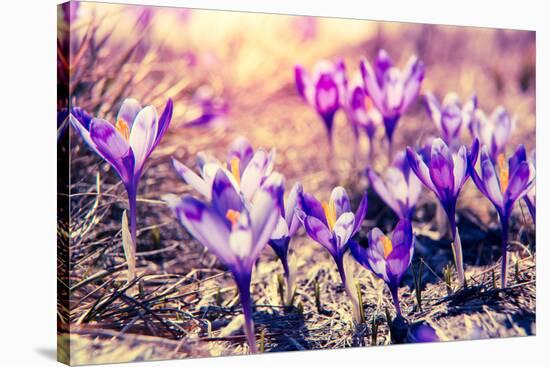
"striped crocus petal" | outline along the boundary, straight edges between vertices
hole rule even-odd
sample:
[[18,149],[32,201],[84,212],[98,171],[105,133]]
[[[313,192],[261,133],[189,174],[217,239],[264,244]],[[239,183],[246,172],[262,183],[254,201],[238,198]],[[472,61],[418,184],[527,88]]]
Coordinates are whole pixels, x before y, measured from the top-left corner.
[[444,201],[450,200],[454,193],[454,163],[452,154],[447,146],[442,139],[438,138],[433,141],[432,146],[431,157],[429,169],[431,179],[437,191],[439,198]]
[[330,202],[334,203],[337,218],[341,216],[342,214],[347,212],[351,212],[350,200],[346,191],[343,187],[339,186],[333,189],[331,193]]
[[429,189],[433,192],[437,194],[437,190],[431,178],[429,169],[423,159],[419,154],[415,152],[409,147],[407,149],[407,159],[411,168],[416,175],[423,184]]
[[376,108],[383,114],[384,109],[382,101],[383,97],[381,84],[377,81],[377,77],[371,65],[367,59],[363,58],[361,61],[360,66],[361,73],[363,80],[364,86],[367,94],[371,99]]
[[129,143],[135,156],[135,171],[137,175],[143,168],[145,161],[153,147],[157,136],[158,124],[158,118],[156,109],[152,106],[147,106],[140,111],[135,118],[130,132]]
[[367,174],[370,184],[373,189],[386,205],[390,207],[397,215],[401,216],[402,214],[401,207],[397,199],[394,195],[394,188],[397,188],[399,194],[405,193],[404,186],[400,183],[404,183],[404,179],[401,173],[394,167],[391,167],[387,169],[384,181],[372,168],[367,168]]
[[196,190],[208,200],[210,200],[211,194],[211,184],[206,181],[186,166],[179,161],[174,158],[171,160],[176,171],[187,184],[191,186]]
[[93,143],[97,152],[108,162],[112,165],[126,185],[133,184],[134,178],[134,155],[128,143],[125,139],[115,128],[112,124],[105,120],[94,118],[90,124],[90,139]]
[[504,205],[502,192],[499,181],[497,177],[496,171],[493,163],[489,155],[488,150],[486,146],[484,146],[481,151],[480,161],[481,169],[481,177],[483,186],[489,200],[498,208],[502,209]]
[[293,236],[299,227],[300,223],[296,210],[298,208],[300,208],[300,197],[303,191],[303,186],[299,183],[295,183],[290,192],[285,202],[284,209],[285,207],[284,218],[287,224],[288,230],[288,235]]
[[392,245],[393,247],[386,259],[386,271],[392,287],[397,287],[410,264],[414,253],[414,237],[411,224],[408,219],[402,219],[397,224],[392,234],[391,239]]
[[251,227],[253,239],[253,246],[249,261],[253,264],[257,259],[262,251],[268,243],[277,225],[280,215],[277,206],[276,200],[271,193],[263,190],[260,190],[252,208],[250,212]]
[[337,250],[333,243],[333,239],[332,234],[328,227],[321,221],[317,218],[313,216],[305,216],[303,220],[304,227],[309,237],[320,244],[324,247],[330,252],[332,256],[337,256]]
[[300,205],[301,209],[305,214],[305,215],[314,217],[320,221],[326,227],[328,226],[325,213],[322,205],[313,195],[304,192],[300,197]]
[[367,262],[370,268],[375,274],[386,282],[389,282],[389,280],[386,268],[386,260],[384,254],[384,247],[382,242],[382,238],[385,237],[383,232],[376,227],[367,233],[368,246],[365,254],[367,258]]
[[234,266],[237,260],[236,256],[229,245],[229,239],[231,230],[227,220],[219,215],[217,211],[206,204],[190,196],[187,196],[178,201],[171,202],[171,206],[174,212],[181,223],[189,232],[194,237],[204,246],[213,253],[227,266]]
[[310,104],[314,106],[314,89],[313,82],[310,76],[306,70],[300,65],[296,65],[294,69],[296,86],[298,92],[302,98]]
[[254,150],[252,146],[248,140],[241,136],[235,139],[231,144],[228,151],[227,160],[228,169],[231,169],[231,163],[234,159],[238,159],[240,176],[242,175],[244,170],[247,166],[252,158],[254,154]]
[[386,50],[380,49],[375,60],[374,67],[375,74],[376,76],[376,80],[380,86],[382,85],[386,71],[393,67],[393,62],[390,57]]
[[353,232],[355,223],[355,216],[352,212],[347,212],[341,214],[336,221],[334,225],[333,232],[336,242],[335,242],[338,253],[342,253],[345,250],[349,240],[353,236]]
[[417,97],[420,91],[420,87],[423,80],[425,71],[423,62],[419,60],[416,56],[411,56],[406,67],[405,68],[403,74],[403,80],[404,85],[403,90],[403,100],[401,108],[400,114],[403,114],[408,107]]
[[136,99],[132,98],[126,98],[122,103],[117,116],[116,122],[121,120],[125,122],[128,126],[131,129],[135,119],[138,114],[142,109],[141,105]]
[[244,206],[242,199],[240,195],[224,170],[219,169],[216,174],[212,184],[211,203],[212,207],[217,211],[220,216],[225,217],[230,210],[239,213],[243,210]]

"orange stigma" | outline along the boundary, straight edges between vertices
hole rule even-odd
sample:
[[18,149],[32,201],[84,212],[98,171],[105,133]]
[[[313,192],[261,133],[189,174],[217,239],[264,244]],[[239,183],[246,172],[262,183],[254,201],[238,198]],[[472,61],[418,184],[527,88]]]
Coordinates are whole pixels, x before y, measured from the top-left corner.
[[239,167],[240,163],[240,159],[238,157],[234,157],[230,160],[231,172],[232,174],[239,185],[240,185],[240,171]]
[[387,259],[388,255],[389,256],[393,249],[393,245],[391,240],[386,236],[382,236],[380,239],[381,242],[383,247],[384,254],[384,258]]
[[232,209],[229,209],[226,213],[226,217],[231,223],[233,228],[235,228],[239,219],[240,215],[240,213],[239,212]]
[[365,106],[367,111],[369,110],[373,107],[373,103],[371,99],[369,98],[371,97],[366,96],[365,99]]
[[122,135],[124,139],[128,142],[130,137],[130,130],[128,125],[124,119],[120,118],[119,118],[116,123],[115,127],[118,132]]
[[503,153],[500,153],[498,156],[499,175],[499,179],[502,192],[506,191],[509,181],[509,169],[510,168],[506,167],[505,157]]
[[325,200],[322,204],[323,209],[326,217],[329,228],[332,231],[334,227],[337,218],[336,217],[336,212],[335,205],[333,200],[331,200],[328,204]]

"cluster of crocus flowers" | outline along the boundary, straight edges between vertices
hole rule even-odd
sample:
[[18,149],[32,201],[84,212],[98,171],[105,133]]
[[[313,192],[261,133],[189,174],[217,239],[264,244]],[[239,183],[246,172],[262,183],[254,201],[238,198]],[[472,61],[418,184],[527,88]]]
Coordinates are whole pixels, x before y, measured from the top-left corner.
[[[245,137],[237,137],[229,147],[225,165],[213,157],[203,152],[199,153],[197,159],[201,175],[197,175],[194,171],[177,160],[173,158],[173,165],[183,180],[203,196],[207,201],[211,200],[212,186],[215,175],[221,168],[229,178],[229,182],[249,206],[254,205],[257,194],[273,171],[276,150],[272,149],[269,153],[263,149],[254,150],[252,146]],[[298,182],[292,188],[285,202],[284,197],[284,186],[277,196],[277,200],[279,216],[278,224],[269,243],[281,261],[284,271],[286,282],[286,294],[284,302],[287,306],[291,304],[295,287],[295,271],[289,263],[289,247],[291,239],[299,226],[299,222],[296,217],[295,209],[298,205],[298,198],[303,189]]]
[[501,282],[502,288],[506,288],[507,284],[507,253],[509,221],[515,202],[524,196],[534,187],[535,181],[535,167],[529,162],[524,145],[519,145],[512,156],[506,161],[505,153],[500,153],[497,158],[496,163],[491,159],[489,147],[483,146],[481,150],[479,162],[481,175],[475,170],[476,156],[471,156],[469,168],[473,180],[480,192],[490,200],[498,213],[501,224],[502,232],[502,261]]
[[461,146],[457,153],[452,152],[442,139],[437,138],[433,140],[429,154],[420,155],[410,148],[407,148],[407,157],[411,168],[423,184],[436,195],[447,215],[451,230],[453,243],[452,244],[456,267],[460,283],[464,284],[465,278],[462,257],[462,248],[455,217],[456,207],[458,197],[463,186],[469,176],[468,164],[475,164],[477,158],[479,147],[479,143],[476,138],[469,153],[466,146]]
[[220,261],[228,268],[235,280],[238,289],[243,311],[245,322],[244,330],[251,353],[257,352],[252,314],[252,305],[250,297],[251,278],[253,266],[269,240],[278,223],[279,213],[277,206],[284,184],[281,174],[275,173],[270,175],[258,193],[252,208],[244,201],[240,192],[236,190],[231,178],[225,170],[218,169],[214,177],[211,189],[210,204],[189,196],[178,199],[169,196],[168,201],[180,222],[195,239],[217,256]]
[[[74,113],[70,118],[73,127],[77,129],[81,136],[91,148],[113,167],[120,177],[126,189],[129,203],[129,228],[134,256],[135,256],[137,223],[136,222],[137,193],[140,180],[143,173],[146,160],[157,146],[168,129],[171,120],[173,109],[173,104],[170,98],[167,103],[162,114],[159,118],[155,106],[142,107],[137,100],[129,98],[124,100],[119,110],[115,123],[99,118],[91,118],[81,110],[72,109]],[[135,263],[135,257],[126,259],[131,270]],[[129,272],[129,280],[135,275]]]
[[344,62],[340,60],[333,62],[326,60],[322,60],[315,65],[313,73],[311,75],[300,65],[295,65],[295,81],[298,92],[307,103],[314,107],[316,111],[322,119],[325,125],[331,149],[332,149],[332,137],[334,118],[336,113],[342,106],[344,102],[346,79]]
[[421,83],[424,77],[424,65],[416,56],[412,56],[409,60],[403,71],[394,66],[393,62],[386,51],[381,49],[378,54],[373,67],[366,58],[362,59],[360,66],[366,92],[382,116],[385,128],[385,131],[388,142],[388,151],[389,161],[391,161],[393,136],[397,125],[401,117],[407,109],[416,99],[420,91]]
[[421,183],[410,167],[405,151],[397,153],[391,166],[386,169],[382,178],[371,168],[367,168],[367,176],[372,188],[385,203],[401,219],[411,219],[413,213],[422,189]]
[[356,261],[364,267],[369,269],[386,283],[389,287],[397,314],[401,316],[401,310],[398,298],[398,291],[399,285],[412,260],[414,249],[414,236],[412,230],[411,222],[407,219],[401,219],[396,226],[391,235],[385,235],[380,229],[375,228],[367,233],[368,246],[365,248],[355,241],[351,241],[349,246],[352,254]]
[[344,256],[353,237],[360,229],[367,210],[367,195],[365,193],[355,213],[352,212],[349,198],[344,188],[339,186],[333,189],[329,201],[321,203],[313,195],[306,193],[301,194],[301,209],[300,216],[307,234],[312,239],[324,247],[334,259],[343,284],[352,303],[353,318],[355,322],[359,323],[363,321],[364,317],[361,313],[361,309],[356,291],[355,291],[350,278],[347,277],[346,270],[344,264]]
[[500,153],[503,153],[509,142],[515,128],[516,122],[515,118],[512,118],[503,106],[497,106],[490,115],[489,117],[480,109],[476,110],[469,126],[469,130],[473,137],[479,139],[481,146],[485,145],[488,149],[489,154],[494,163],[496,162]]
[[436,126],[442,138],[451,149],[458,149],[460,145],[460,135],[463,126],[470,126],[477,107],[477,99],[475,95],[463,105],[462,104],[458,95],[452,92],[447,94],[441,104],[434,94],[429,92],[425,94],[426,108],[432,120]]

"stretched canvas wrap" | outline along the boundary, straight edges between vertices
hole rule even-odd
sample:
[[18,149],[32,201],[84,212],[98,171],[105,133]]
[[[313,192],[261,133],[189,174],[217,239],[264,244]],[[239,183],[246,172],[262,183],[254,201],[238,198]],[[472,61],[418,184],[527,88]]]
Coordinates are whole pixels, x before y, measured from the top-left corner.
[[66,364],[84,364],[237,355],[536,335],[535,154],[535,32],[528,31],[145,6],[72,1],[58,6],[57,74],[58,230],[58,359]]

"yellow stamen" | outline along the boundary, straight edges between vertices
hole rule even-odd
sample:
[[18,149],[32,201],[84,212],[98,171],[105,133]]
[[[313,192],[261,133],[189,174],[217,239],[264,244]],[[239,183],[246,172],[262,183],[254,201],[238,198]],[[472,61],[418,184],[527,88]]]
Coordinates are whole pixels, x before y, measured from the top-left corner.
[[121,118],[119,118],[116,123],[115,127],[119,133],[123,136],[126,141],[128,142],[130,137],[130,130],[128,125],[125,120],[124,120]]
[[510,168],[506,167],[505,157],[503,153],[500,153],[498,156],[499,175],[499,179],[501,188],[501,191],[504,192],[507,188],[509,180],[509,169]]
[[382,244],[384,253],[384,257],[385,259],[389,256],[393,249],[393,246],[391,240],[386,236],[382,236],[380,239],[380,240]]
[[237,184],[240,184],[240,171],[239,167],[240,163],[240,159],[238,157],[234,157],[230,160],[231,172],[237,182]]
[[334,227],[337,218],[336,217],[336,213],[335,204],[333,200],[329,200],[331,201],[329,203],[325,202],[322,203],[322,205],[327,221],[330,230],[332,231]]
[[231,223],[233,228],[235,228],[239,219],[240,215],[241,214],[237,211],[230,209],[226,212],[226,217]]

